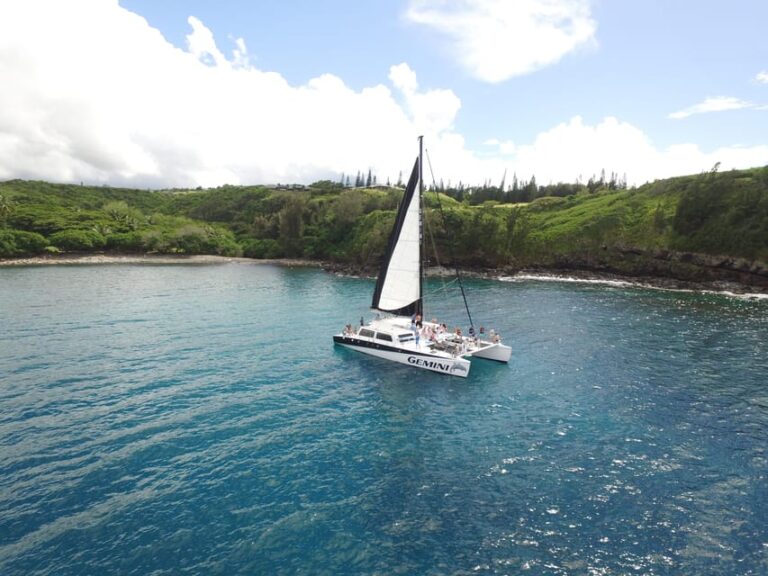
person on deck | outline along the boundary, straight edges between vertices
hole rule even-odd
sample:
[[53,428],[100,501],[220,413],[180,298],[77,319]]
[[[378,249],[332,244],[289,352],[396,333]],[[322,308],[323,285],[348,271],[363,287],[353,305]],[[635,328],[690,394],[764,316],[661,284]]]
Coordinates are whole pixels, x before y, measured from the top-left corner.
[[421,320],[421,316],[417,314],[414,314],[411,319],[410,329],[414,335],[416,348],[420,345]]

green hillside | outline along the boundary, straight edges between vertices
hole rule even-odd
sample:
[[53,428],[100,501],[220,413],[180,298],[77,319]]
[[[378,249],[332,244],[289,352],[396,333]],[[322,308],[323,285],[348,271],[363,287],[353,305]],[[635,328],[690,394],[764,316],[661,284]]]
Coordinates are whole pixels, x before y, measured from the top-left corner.
[[[747,170],[710,173],[664,180],[629,189],[608,185],[560,185],[534,189],[529,203],[479,202],[483,197],[505,198],[503,191],[462,191],[460,197],[428,192],[425,234],[436,250],[434,263],[456,262],[463,267],[513,270],[533,267],[602,270],[626,274],[667,276],[684,279],[728,279],[751,283],[768,282],[764,262],[768,262],[768,167]],[[391,188],[346,188],[326,180],[307,187],[226,186],[207,190],[153,191],[67,185],[15,180],[0,184],[0,256],[5,258],[73,251],[242,255],[255,258],[299,257],[322,260],[374,271],[384,249],[402,190]],[[563,196],[541,196],[555,190]]]

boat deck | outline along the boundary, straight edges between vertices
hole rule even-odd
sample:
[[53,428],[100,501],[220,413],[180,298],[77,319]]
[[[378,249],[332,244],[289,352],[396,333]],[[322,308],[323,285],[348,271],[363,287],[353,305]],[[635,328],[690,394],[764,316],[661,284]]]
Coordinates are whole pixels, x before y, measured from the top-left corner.
[[421,337],[416,339],[411,327],[410,319],[403,317],[385,317],[375,319],[360,327],[357,332],[358,337],[365,328],[377,333],[383,332],[392,336],[394,341],[399,347],[417,351],[449,356],[454,357],[470,357],[474,356],[503,362],[507,362],[511,355],[511,349],[501,343],[448,332],[439,332],[440,324],[429,322],[423,322],[424,327],[430,327],[435,334],[432,340]]

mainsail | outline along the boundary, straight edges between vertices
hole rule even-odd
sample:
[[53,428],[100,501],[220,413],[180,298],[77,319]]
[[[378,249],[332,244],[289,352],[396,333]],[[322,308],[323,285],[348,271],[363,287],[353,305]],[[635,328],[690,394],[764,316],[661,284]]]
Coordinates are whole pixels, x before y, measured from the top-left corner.
[[422,273],[421,250],[421,206],[420,197],[421,189],[420,158],[417,158],[404,195],[399,207],[394,228],[390,237],[384,260],[380,269],[373,297],[372,308],[400,315],[409,316],[422,313]]

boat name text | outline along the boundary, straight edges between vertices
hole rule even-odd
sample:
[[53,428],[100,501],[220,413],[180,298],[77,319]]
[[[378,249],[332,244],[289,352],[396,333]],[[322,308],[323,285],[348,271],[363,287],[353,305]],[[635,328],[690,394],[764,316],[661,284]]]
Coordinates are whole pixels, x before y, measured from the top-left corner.
[[446,372],[450,371],[451,366],[450,363],[443,363],[432,360],[425,359],[412,356],[409,356],[407,360],[409,364],[411,364],[427,368],[439,370]]

